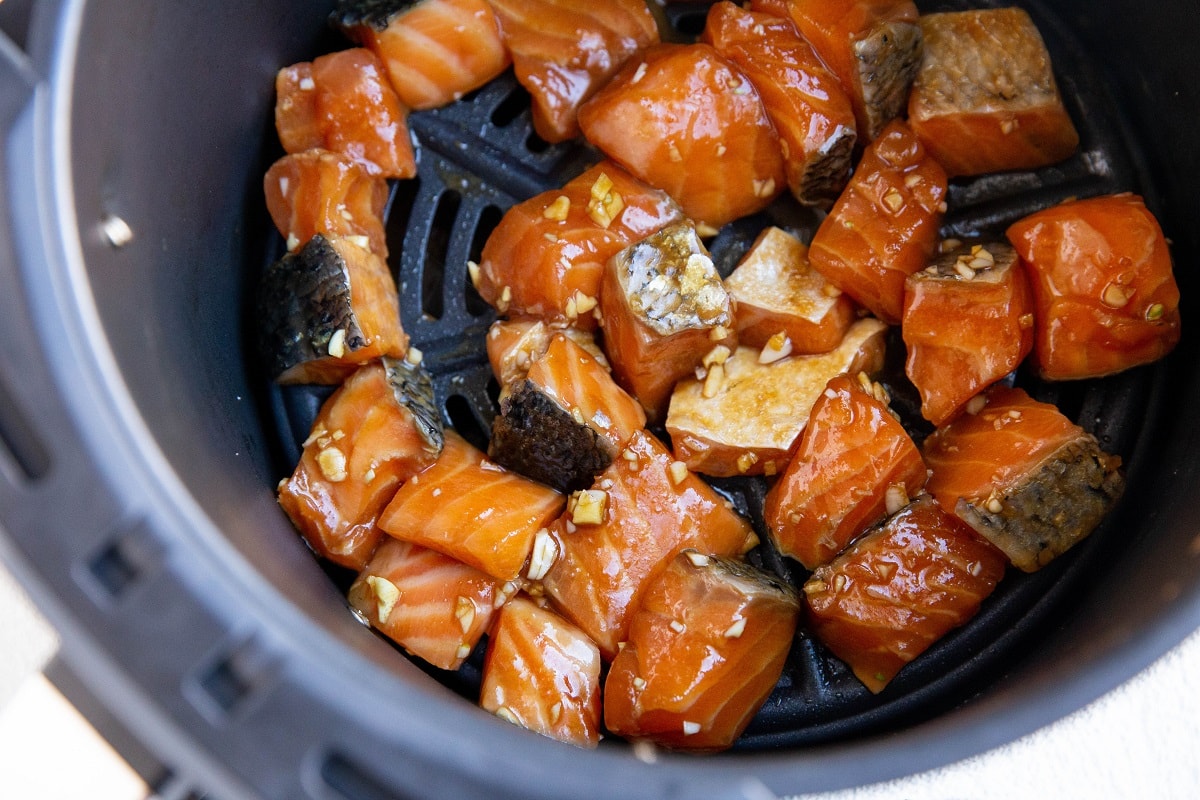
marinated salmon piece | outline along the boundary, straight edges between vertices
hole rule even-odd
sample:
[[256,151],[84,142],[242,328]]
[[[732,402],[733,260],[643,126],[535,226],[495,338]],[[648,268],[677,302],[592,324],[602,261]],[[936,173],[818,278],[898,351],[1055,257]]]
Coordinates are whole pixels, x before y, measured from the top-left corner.
[[759,358],[767,362],[793,354],[811,354],[828,352],[837,347],[856,318],[856,307],[852,300],[809,264],[807,246],[791,234],[777,227],[769,227],[762,232],[725,282],[726,288],[736,305],[736,325],[740,344],[764,349]]
[[601,284],[600,305],[604,327],[604,341],[616,380],[640,402],[651,422],[663,419],[674,384],[708,360],[722,360],[737,344],[733,304],[706,249],[690,221],[672,225],[620,251],[607,261]]
[[839,658],[845,661],[862,683],[875,694],[883,690],[896,674],[943,636],[972,619],[1003,576],[1006,568],[1004,556],[925,494],[864,536],[832,562],[817,569],[803,586],[810,626],[818,638]]
[[503,72],[512,63],[501,39],[497,21],[488,0],[338,0],[330,19],[332,24],[342,30],[349,38],[376,53],[384,64],[393,87],[404,105],[413,109],[426,109],[445,105],[480,87]]
[[597,479],[590,490],[577,495],[572,507],[549,530],[553,543],[538,569],[545,594],[559,611],[581,628],[597,643],[606,659],[613,659],[626,636],[630,617],[637,608],[645,585],[680,549],[691,548],[714,555],[738,556],[758,542],[752,528],[709,486],[674,460],[669,451],[648,432],[638,431],[623,452]]
[[516,78],[531,94],[534,129],[547,143],[564,141],[579,135],[577,116],[579,106],[605,84],[627,59],[640,50],[659,41],[658,25],[644,0],[610,0],[600,3],[589,0],[490,0],[498,21],[502,38],[512,58]]
[[437,460],[443,444],[443,428],[434,403],[432,383],[423,369],[406,361],[387,359],[358,368],[322,405],[294,472],[278,484],[278,502],[315,552],[332,561],[361,571],[383,535],[376,526],[377,518],[400,485]]
[[441,669],[454,670],[461,666],[487,630],[495,613],[519,588],[515,582],[505,583],[437,552],[411,543],[384,536],[374,554],[348,591],[348,601],[374,628],[401,646],[409,653]]
[[272,379],[283,384],[308,383],[337,384],[361,365],[382,356],[403,357],[408,349],[408,338],[401,325],[397,287],[386,262],[354,237],[327,238],[318,233],[296,253],[288,254],[268,268],[259,287],[256,312],[262,358]]
[[605,261],[623,248],[684,218],[680,207],[660,190],[652,189],[612,162],[603,162],[588,169],[560,189],[545,192],[510,208],[486,241],[477,270],[473,270],[474,283],[482,298],[503,315],[535,317],[548,322],[591,330],[597,326],[597,302]]
[[1036,571],[1086,537],[1118,500],[1125,486],[1118,457],[1104,453],[1095,438],[1064,416],[1054,405],[1033,400],[1024,390],[999,385],[989,390],[945,427],[937,431],[924,442],[923,454],[930,473],[927,489],[947,512],[954,513],[1007,555],[1014,565],[1026,572]]
[[436,550],[501,580],[512,580],[518,577],[530,554],[537,530],[547,525],[559,515],[565,504],[565,498],[558,492],[500,467],[456,433],[447,430],[442,454],[435,463],[402,486],[380,516],[379,526],[391,536]]
[[868,317],[853,324],[838,347],[826,354],[788,357],[765,365],[760,361],[760,350],[739,346],[723,364],[711,364],[704,378],[680,381],[672,395],[666,425],[676,457],[694,471],[713,476],[775,474],[786,466],[795,450],[813,406],[831,378],[845,373],[876,372],[884,365],[886,325]]
[[925,146],[950,175],[974,175],[1007,170],[1030,169],[1059,162],[1074,153],[1080,140],[1055,83],[1050,56],[1034,23],[1023,9],[1013,7],[926,14],[919,19],[924,41],[924,56],[908,102],[908,122]]
[[904,122],[895,120],[868,146],[850,182],[814,236],[809,249],[810,263],[832,282],[889,325],[901,323],[905,280],[909,275],[926,266],[936,247],[939,227],[946,208],[947,176]]
[[905,109],[910,89],[922,59],[922,32],[918,22],[918,10],[912,0],[751,0],[751,9],[789,17],[828,67],[835,74],[854,105],[859,139],[866,143],[876,138],[890,121],[901,116]]
[[727,750],[742,733],[779,680],[794,636],[801,606],[795,590],[775,577],[744,563],[687,550],[675,556],[667,567],[650,583],[631,622],[627,646],[615,657],[604,684],[604,716],[607,729],[633,740],[644,739],[672,749],[711,751]]
[[1035,334],[1034,357],[1040,376],[1050,380],[1068,380],[1108,375],[1157,360],[1173,350],[1181,335],[1179,295],[1168,246],[1158,222],[1139,196],[1125,193],[1063,203],[1035,213],[1010,226],[1006,233],[1027,268],[1035,303]]
[[508,721],[540,734],[583,748],[596,748],[600,738],[601,708],[601,659],[597,647],[577,628],[549,609],[542,608],[525,596],[518,596],[503,606],[490,633],[483,674],[480,702],[482,708]]
[[371,175],[357,162],[346,156],[320,149],[310,149],[301,153],[286,155],[275,162],[264,176],[264,191],[268,210],[276,227],[285,239],[289,253],[296,251],[318,233],[330,238],[345,237],[387,260],[387,248],[383,217],[388,195],[387,182],[381,177]]
[[854,111],[848,95],[788,18],[749,11],[725,0],[711,7],[702,39],[735,64],[753,83],[780,138],[788,187],[797,200],[806,205],[828,208],[837,198],[849,178],[854,145],[857,138]]
[[503,466],[564,492],[588,487],[596,474],[606,469],[634,433],[644,427],[647,419],[641,405],[616,384],[608,371],[564,333],[556,333],[550,338],[545,353],[531,363],[525,377],[507,390],[493,425],[488,455]]
[[572,327],[553,327],[535,318],[521,318],[512,320],[498,320],[489,327],[485,344],[490,364],[501,389],[501,400],[512,386],[527,376],[530,366],[546,353],[552,337],[561,333],[589,354],[605,370],[611,369],[606,356],[591,333]]
[[764,208],[787,187],[781,145],[760,97],[748,78],[707,44],[659,44],[628,60],[611,81],[580,108],[578,120],[586,139],[647,184],[664,190],[681,205],[687,217],[702,225],[714,228]]
[[901,333],[907,349],[905,372],[921,394],[921,415],[938,427],[950,420],[974,395],[1013,372],[1032,349],[1034,328],[1033,300],[1028,281],[1012,247],[1002,241],[944,247],[929,267],[908,277]]
[[886,391],[863,373],[834,377],[816,400],[791,463],[768,492],[764,505],[764,518],[779,551],[795,559],[811,570],[830,561],[861,533],[900,508],[923,489],[928,475],[919,450],[898,419],[892,415]]
[[351,48],[283,69],[277,75],[276,127],[286,152],[297,153],[314,148],[322,148],[343,154],[360,163],[369,173],[388,178],[408,178],[416,174],[415,154],[407,125],[407,113],[384,73],[383,65],[371,51],[361,48]]

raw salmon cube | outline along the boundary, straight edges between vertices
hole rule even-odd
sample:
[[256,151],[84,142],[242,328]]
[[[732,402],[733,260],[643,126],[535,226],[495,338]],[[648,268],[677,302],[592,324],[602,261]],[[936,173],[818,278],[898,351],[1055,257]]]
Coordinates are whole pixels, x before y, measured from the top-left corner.
[[552,337],[562,333],[590,355],[605,370],[612,371],[606,356],[596,342],[591,332],[572,327],[559,328],[550,326],[536,318],[521,318],[512,320],[498,320],[489,327],[485,343],[490,365],[500,386],[500,400],[518,382],[525,379],[532,364],[547,352]]
[[501,608],[490,634],[483,674],[480,702],[482,708],[506,720],[540,734],[584,748],[595,748],[600,738],[601,706],[600,670],[601,660],[597,647],[583,632],[551,610],[542,608],[525,596],[517,596]]
[[297,64],[280,71],[277,77],[276,127],[286,152],[295,153],[318,147],[343,154],[361,163],[368,172],[387,178],[409,178],[416,174],[415,154],[406,119],[407,113],[384,73],[383,66],[371,50],[352,48],[322,56],[309,63]]
[[918,449],[898,419],[892,416],[886,392],[863,373],[832,378],[814,404],[794,457],[766,497],[763,517],[781,553],[793,557],[810,570],[830,561],[861,533],[903,506],[926,485],[926,468]]
[[612,659],[625,639],[630,616],[637,609],[645,583],[660,571],[677,551],[691,547],[710,554],[740,556],[757,542],[752,528],[713,489],[678,463],[664,446],[650,434],[641,430],[587,492],[577,495],[572,507],[550,528],[552,565],[541,568],[544,592],[556,608],[586,632],[597,643],[606,659]]
[[845,373],[876,372],[883,367],[886,335],[886,325],[870,317],[854,323],[838,346],[829,353],[790,357],[764,364],[759,349],[740,347],[722,364],[711,364],[704,378],[681,381],[672,395],[666,425],[676,457],[694,471],[718,477],[740,475],[777,474],[789,461],[814,404],[831,378]]
[[376,629],[410,653],[441,669],[452,670],[459,668],[487,630],[494,614],[519,588],[515,582],[505,583],[435,551],[385,536],[369,562],[350,587],[348,594],[349,603]]
[[837,347],[856,318],[856,307],[852,300],[809,264],[807,246],[794,236],[775,226],[764,230],[724,283],[735,304],[739,344],[766,349],[763,358],[780,358],[790,354],[811,354],[828,352]]
[[632,739],[645,739],[673,749],[712,751],[727,749],[742,733],[779,680],[794,636],[800,609],[797,594],[789,584],[743,563],[688,550],[678,554],[650,584],[631,623],[628,642],[612,663],[604,687],[605,725],[614,732]]
[[1035,319],[1030,285],[1012,247],[1000,241],[981,244],[963,244],[943,249],[930,266],[911,275],[906,282],[902,335],[907,348],[905,372],[921,394],[921,415],[938,427],[948,421],[976,394],[1013,372],[1033,347]]
[[706,359],[719,358],[737,345],[733,303],[693,225],[685,221],[671,226],[615,254],[607,263],[601,285],[600,306],[603,320],[605,345],[617,381],[640,401],[651,421],[661,421],[676,381],[693,373]]
[[947,511],[958,516],[1007,555],[1015,566],[1027,572],[1035,571],[1085,538],[1112,508],[1125,488],[1119,458],[1102,452],[1096,439],[1062,414],[1053,404],[1038,402],[1021,389],[997,385],[946,426],[927,438],[922,449],[931,474],[926,488]]
[[434,409],[432,383],[420,367],[387,359],[359,368],[322,405],[293,474],[279,484],[279,502],[313,549],[320,555],[344,566],[362,570],[382,535],[376,525],[377,518],[400,485],[434,462],[442,448],[442,428]]
[[388,534],[444,553],[501,580],[513,580],[519,576],[532,550],[536,532],[556,518],[565,504],[563,496],[554,490],[511,472],[493,462],[453,431],[447,431],[445,446],[438,461],[402,486],[379,518],[379,525]]
[[881,692],[900,670],[947,633],[971,620],[1005,573],[1005,557],[926,495],[892,515],[833,561],[817,569],[803,586],[811,628],[820,640],[874,693]]
[[908,102],[908,122],[928,150],[951,176],[1034,168],[1059,162],[1074,153],[1080,140],[1063,102],[1054,78],[1050,56],[1033,21],[1023,9],[1013,7],[926,14],[919,19],[925,43],[924,56]]

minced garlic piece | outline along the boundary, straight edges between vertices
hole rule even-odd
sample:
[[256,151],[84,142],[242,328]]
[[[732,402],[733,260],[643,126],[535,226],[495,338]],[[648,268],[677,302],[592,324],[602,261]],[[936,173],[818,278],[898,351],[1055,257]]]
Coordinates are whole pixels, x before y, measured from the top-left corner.
[[607,493],[600,490],[585,490],[575,493],[575,502],[572,514],[572,522],[576,525],[598,525],[603,523],[607,504]]
[[316,457],[317,463],[323,476],[328,480],[336,483],[344,480],[348,477],[347,468],[347,460],[345,455],[340,449],[333,447],[326,447],[319,451]]
[[564,195],[560,195],[543,210],[543,217],[549,220],[562,222],[567,219],[571,206],[570,199]]
[[368,576],[365,581],[376,597],[377,613],[379,624],[385,624],[400,597],[400,590],[395,584],[384,578],[376,576]]

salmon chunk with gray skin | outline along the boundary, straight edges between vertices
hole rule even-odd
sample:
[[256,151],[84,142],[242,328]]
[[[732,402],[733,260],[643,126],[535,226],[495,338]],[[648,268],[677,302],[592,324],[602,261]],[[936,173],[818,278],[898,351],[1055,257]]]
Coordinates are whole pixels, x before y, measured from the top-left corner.
[[1036,168],[1061,161],[1075,152],[1080,139],[1062,100],[1053,73],[1050,55],[1029,14],[1017,7],[924,15],[920,20],[925,42],[924,57],[909,100],[909,124],[928,150],[951,176]]

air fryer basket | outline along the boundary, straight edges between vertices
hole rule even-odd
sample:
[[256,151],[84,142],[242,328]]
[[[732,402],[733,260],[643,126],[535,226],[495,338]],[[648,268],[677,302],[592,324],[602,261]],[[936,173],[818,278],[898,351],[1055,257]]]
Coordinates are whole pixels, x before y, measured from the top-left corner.
[[[342,44],[323,25],[329,2],[167,6],[139,0],[37,3],[24,49],[0,45],[0,109],[5,181],[0,206],[0,513],[0,549],[62,632],[64,657],[106,708],[173,769],[177,784],[203,787],[216,797],[641,796],[755,797],[849,786],[928,768],[1002,743],[1075,709],[1131,675],[1200,624],[1200,546],[1188,501],[1199,485],[1192,406],[1200,397],[1190,366],[1197,356],[1189,312],[1199,203],[1189,185],[1198,165],[1190,131],[1200,120],[1199,69],[1187,56],[1200,24],[1189,0],[1165,3],[1147,15],[1130,1],[1026,3],[1052,49],[1064,93],[1083,140],[1079,156],[1053,169],[955,183],[947,233],[992,230],[1038,206],[1070,196],[1131,189],[1144,194],[1171,238],[1184,300],[1185,340],[1167,362],[1102,381],[1053,387],[1019,376],[1124,457],[1131,488],[1115,513],[1087,543],[1034,576],[1010,575],[971,625],[943,640],[876,698],[802,633],[783,680],[735,753],[705,759],[659,753],[650,764],[616,742],[588,754],[521,731],[470,707],[473,671],[433,677],[353,620],[341,595],[347,576],[313,561],[274,502],[274,483],[288,470],[325,391],[268,388],[251,356],[249,307],[257,276],[281,246],[262,208],[261,176],[276,153],[270,117],[275,69]],[[531,137],[524,94],[506,77],[453,106],[410,118],[420,144],[420,176],[395,188],[388,212],[389,244],[401,283],[405,326],[427,358],[447,420],[480,443],[489,427],[495,392],[480,345],[492,313],[470,289],[464,268],[508,204],[561,183],[597,156],[578,145],[547,146]],[[718,262],[730,267],[762,221],[733,225],[712,245]],[[734,479],[720,486],[755,521],[763,486]],[[769,217],[802,231],[816,222],[783,203]],[[765,549],[755,557],[769,569],[790,568]],[[684,3],[677,23],[685,32],[695,19]],[[963,6],[920,2],[923,11]]]

